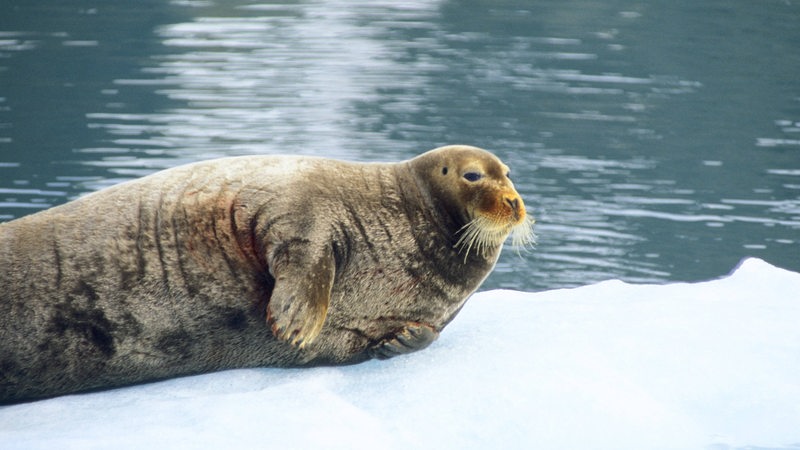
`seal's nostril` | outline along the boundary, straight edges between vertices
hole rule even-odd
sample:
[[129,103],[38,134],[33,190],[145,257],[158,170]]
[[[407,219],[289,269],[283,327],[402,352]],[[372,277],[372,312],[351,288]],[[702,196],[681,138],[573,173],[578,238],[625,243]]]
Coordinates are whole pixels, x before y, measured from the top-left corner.
[[519,198],[517,197],[510,198],[508,197],[504,200],[511,206],[513,210],[517,211],[519,208]]

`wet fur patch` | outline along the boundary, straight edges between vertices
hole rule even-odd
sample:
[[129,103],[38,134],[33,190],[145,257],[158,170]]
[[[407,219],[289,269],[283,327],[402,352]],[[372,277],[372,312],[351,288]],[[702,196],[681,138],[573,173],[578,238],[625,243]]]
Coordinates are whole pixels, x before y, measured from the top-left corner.
[[112,357],[116,351],[113,333],[113,325],[107,318],[104,312],[98,308],[88,309],[75,308],[67,304],[61,304],[56,306],[55,312],[51,320],[49,331],[54,332],[62,338],[66,340],[70,338],[68,334],[90,344],[106,357]]

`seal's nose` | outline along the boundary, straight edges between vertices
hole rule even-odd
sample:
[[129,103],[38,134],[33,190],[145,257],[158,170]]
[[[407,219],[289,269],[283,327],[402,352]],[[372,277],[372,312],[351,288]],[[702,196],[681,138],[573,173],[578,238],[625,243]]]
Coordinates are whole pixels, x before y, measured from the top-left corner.
[[504,196],[505,203],[509,205],[511,209],[513,214],[514,220],[518,222],[524,216],[524,212],[521,200],[519,196]]

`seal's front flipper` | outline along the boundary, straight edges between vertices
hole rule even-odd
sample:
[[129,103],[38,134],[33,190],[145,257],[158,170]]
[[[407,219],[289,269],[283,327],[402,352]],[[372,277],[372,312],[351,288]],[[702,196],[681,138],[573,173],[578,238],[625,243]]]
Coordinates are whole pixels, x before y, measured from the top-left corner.
[[387,359],[396,356],[424,349],[437,339],[439,334],[434,328],[428,325],[419,323],[412,322],[407,324],[403,330],[382,340],[368,349],[368,353],[372,358],[381,359]]
[[290,258],[291,263],[278,264],[275,270],[275,286],[267,306],[267,319],[275,336],[301,349],[313,341],[319,335],[325,321],[333,283],[335,267],[332,255],[327,255],[306,264],[300,263],[304,258]]

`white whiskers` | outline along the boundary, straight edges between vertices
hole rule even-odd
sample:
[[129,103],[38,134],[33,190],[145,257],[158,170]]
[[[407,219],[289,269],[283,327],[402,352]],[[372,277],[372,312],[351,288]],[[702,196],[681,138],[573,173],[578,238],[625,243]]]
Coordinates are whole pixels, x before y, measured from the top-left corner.
[[530,215],[526,215],[525,220],[511,229],[511,246],[520,254],[522,250],[526,250],[532,247],[535,243],[535,235],[533,229],[535,222],[534,218]]
[[459,252],[464,251],[464,261],[468,258],[470,251],[474,251],[484,257],[489,257],[494,250],[501,246],[511,233],[513,245],[518,248],[523,248],[533,244],[534,238],[532,227],[534,220],[528,216],[519,224],[513,227],[499,226],[492,220],[482,216],[478,216],[462,227],[459,231],[460,235],[455,245]]

